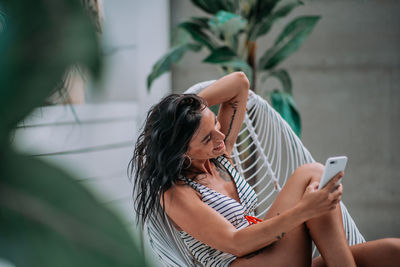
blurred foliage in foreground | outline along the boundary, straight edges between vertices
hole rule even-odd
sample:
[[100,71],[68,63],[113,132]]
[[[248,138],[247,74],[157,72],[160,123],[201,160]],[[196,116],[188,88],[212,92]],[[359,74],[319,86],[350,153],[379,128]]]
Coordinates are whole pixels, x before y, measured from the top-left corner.
[[36,158],[20,155],[10,147],[10,134],[19,121],[25,117],[35,108],[43,104],[45,99],[61,79],[67,68],[74,64],[79,64],[87,68],[97,80],[101,76],[101,63],[100,50],[94,26],[79,0],[24,1],[20,0],[1,0],[0,5],[0,185],[0,258],[4,258],[19,267],[30,266],[46,267],[79,266],[108,266],[145,266],[143,257],[138,251],[128,231],[115,214],[98,202],[90,192],[79,184],[67,173]]
[[147,86],[149,91],[153,82],[164,73],[170,70],[173,63],[178,63],[185,53],[190,51],[197,52],[204,48],[210,53],[202,62],[218,66],[222,73],[226,74],[235,71],[244,71],[251,83],[251,89],[260,94],[264,93],[262,88],[256,88],[257,72],[264,75],[260,85],[267,80],[272,77],[278,80],[282,86],[281,90],[275,89],[269,93],[272,105],[290,125],[296,134],[300,137],[301,129],[300,115],[292,95],[292,83],[289,73],[284,69],[278,67],[283,61],[297,50],[312,31],[320,18],[319,16],[301,16],[294,19],[285,26],[270,47],[263,49],[263,55],[256,61],[257,39],[268,34],[275,23],[289,14],[296,8],[304,4],[299,0],[284,1],[280,0],[190,0],[194,5],[204,11],[209,16],[193,17],[178,24],[175,30],[176,34],[174,42],[170,50],[155,63],[151,72],[147,78]]

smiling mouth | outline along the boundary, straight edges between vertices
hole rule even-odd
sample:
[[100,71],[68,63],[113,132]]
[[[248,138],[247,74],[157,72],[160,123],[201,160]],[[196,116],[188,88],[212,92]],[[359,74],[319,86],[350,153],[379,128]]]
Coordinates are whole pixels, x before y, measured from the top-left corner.
[[220,142],[222,143],[215,148],[213,149],[216,151],[222,150],[223,149],[225,145],[224,146],[224,142]]

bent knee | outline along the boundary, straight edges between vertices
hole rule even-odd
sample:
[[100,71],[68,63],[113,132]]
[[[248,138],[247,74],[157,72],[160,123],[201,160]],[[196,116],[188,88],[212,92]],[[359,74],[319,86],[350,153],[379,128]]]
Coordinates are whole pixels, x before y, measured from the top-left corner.
[[294,177],[298,177],[300,179],[305,179],[309,181],[319,181],[322,175],[324,169],[324,165],[320,163],[316,162],[312,162],[314,163],[309,163],[302,165],[296,169],[294,173],[293,174]]
[[302,165],[296,169],[296,172],[302,172],[314,174],[322,174],[322,173],[324,169],[324,165],[320,163],[316,162],[312,162],[314,163],[309,163]]
[[384,245],[390,254],[395,255],[400,255],[400,238],[385,238],[381,240],[384,244]]

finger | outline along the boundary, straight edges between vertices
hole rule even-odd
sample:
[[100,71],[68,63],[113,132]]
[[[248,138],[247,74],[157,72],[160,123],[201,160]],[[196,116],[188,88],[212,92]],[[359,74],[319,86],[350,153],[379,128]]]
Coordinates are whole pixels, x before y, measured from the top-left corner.
[[307,191],[312,192],[316,191],[318,189],[319,183],[315,181],[311,183],[307,186]]
[[343,191],[341,186],[339,184],[338,189],[337,189],[333,192],[329,194],[331,194],[330,197],[332,199],[335,201],[337,200],[340,201],[341,199],[341,198]]
[[336,209],[337,204],[333,204],[332,207],[331,205],[329,209],[332,210]]
[[342,184],[338,183],[340,184],[334,186],[330,193],[333,193],[338,191],[342,193],[343,193],[343,188]]
[[343,186],[340,184],[335,187],[334,188],[331,192],[331,193],[333,197],[338,197],[336,196],[342,195],[343,191]]
[[318,189],[319,185],[319,182],[315,181],[310,184],[310,185],[314,190],[314,191]]
[[342,178],[344,174],[343,172],[341,172],[337,173],[334,177],[334,178],[331,179],[325,187],[328,192],[332,191],[335,186],[336,183]]
[[336,204],[340,202],[341,200],[341,196],[339,196],[333,200],[332,203]]

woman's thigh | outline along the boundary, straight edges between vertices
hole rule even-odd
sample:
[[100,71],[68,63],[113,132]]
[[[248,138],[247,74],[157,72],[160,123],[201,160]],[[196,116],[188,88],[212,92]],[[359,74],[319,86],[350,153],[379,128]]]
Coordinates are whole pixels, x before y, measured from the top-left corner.
[[[350,246],[351,251],[358,267],[392,267],[399,266],[400,258],[400,238],[384,238],[386,239],[381,239]],[[312,261],[312,267],[322,267],[326,266],[321,256],[320,256]]]
[[[304,223],[297,227],[288,233],[285,233],[284,238],[252,254],[237,259],[230,265],[234,267],[255,266],[291,266],[294,264],[297,266],[310,266],[311,262],[311,240]],[[322,165],[318,164],[306,164],[297,169],[288,180],[283,188],[273,203],[266,215],[265,220],[278,216],[283,212],[295,206],[302,197],[306,187],[310,181],[318,180],[322,172]]]
[[233,267],[251,267],[258,266],[285,267],[290,266],[307,267],[311,266],[311,241],[307,234],[304,226],[300,226],[285,235],[283,239],[271,244],[260,250],[245,256],[236,259],[230,266]]
[[301,199],[304,193],[306,188],[310,183],[315,181],[319,181],[322,175],[323,170],[324,166],[318,163],[311,163],[303,165],[296,169],[277,196],[275,200],[268,211],[264,219],[268,219],[278,215],[283,212],[289,209],[294,207]]

